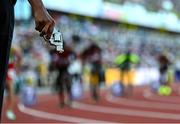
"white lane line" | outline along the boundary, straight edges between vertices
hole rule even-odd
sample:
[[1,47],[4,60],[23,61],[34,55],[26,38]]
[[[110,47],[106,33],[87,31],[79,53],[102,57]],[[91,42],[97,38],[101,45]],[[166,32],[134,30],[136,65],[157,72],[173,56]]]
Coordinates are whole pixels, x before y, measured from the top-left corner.
[[180,110],[180,105],[171,103],[165,103],[155,102],[147,101],[139,100],[135,100],[124,98],[117,97],[119,98],[117,98],[109,94],[107,95],[106,96],[106,100],[111,103],[122,105],[137,107],[148,108],[156,109],[171,110]]
[[85,123],[108,123],[108,121],[104,121],[89,119],[77,117],[62,115],[51,113],[46,112],[38,110],[37,110],[30,108],[25,107],[23,104],[18,104],[18,107],[21,112],[25,114],[41,118],[53,120],[59,121],[70,122]]
[[82,110],[94,112],[107,114],[122,115],[133,116],[138,117],[155,118],[161,119],[165,119],[180,120],[180,114],[167,113],[161,112],[154,112],[139,110],[134,110],[121,108],[117,108],[101,106],[87,104],[83,103],[75,102],[73,107],[77,109]]

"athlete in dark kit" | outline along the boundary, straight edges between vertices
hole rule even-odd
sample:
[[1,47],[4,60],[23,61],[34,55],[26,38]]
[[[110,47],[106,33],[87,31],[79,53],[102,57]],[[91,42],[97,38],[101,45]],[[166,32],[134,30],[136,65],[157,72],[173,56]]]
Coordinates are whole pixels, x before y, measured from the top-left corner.
[[[3,97],[5,80],[6,79],[7,67],[9,57],[9,53],[11,45],[12,35],[13,37],[14,19],[14,6],[16,2],[16,0],[0,0],[0,115],[2,110]],[[42,2],[42,0],[28,0],[32,8],[36,26],[35,29],[40,32],[40,36],[44,36],[47,39],[49,39],[52,33],[54,28],[55,22],[50,15],[49,15]]]

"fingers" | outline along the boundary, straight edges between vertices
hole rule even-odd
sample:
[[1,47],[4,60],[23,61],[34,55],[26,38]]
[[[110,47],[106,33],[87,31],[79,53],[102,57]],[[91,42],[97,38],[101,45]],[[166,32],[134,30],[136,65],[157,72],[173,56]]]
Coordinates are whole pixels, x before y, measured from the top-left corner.
[[40,33],[40,35],[41,37],[46,36],[47,33],[50,25],[48,22],[44,27]]
[[55,23],[53,20],[52,22],[46,23],[46,24],[40,33],[40,36],[43,37],[44,35],[45,39],[48,39],[46,40],[50,39],[51,35],[52,35]]
[[35,29],[40,32],[41,32],[45,24],[45,22],[37,22],[36,25]]
[[46,36],[47,39],[51,39],[50,38],[53,32],[55,24],[54,20],[53,23],[51,23],[47,31]]

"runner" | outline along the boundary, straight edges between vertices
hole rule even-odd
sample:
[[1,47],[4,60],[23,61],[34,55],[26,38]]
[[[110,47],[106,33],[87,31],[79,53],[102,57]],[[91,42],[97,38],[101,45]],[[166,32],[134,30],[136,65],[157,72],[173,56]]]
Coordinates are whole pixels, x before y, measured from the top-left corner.
[[8,71],[6,79],[6,85],[7,97],[6,102],[7,100],[7,106],[8,106],[7,108],[6,115],[9,120],[15,120],[16,118],[16,117],[13,110],[14,110],[14,102],[15,96],[14,87],[14,83],[16,74],[16,70],[19,73],[21,62],[21,53],[19,48],[18,50],[18,47],[13,46],[11,49],[10,53],[10,57],[8,67]]
[[101,49],[97,44],[93,43],[83,52],[83,57],[87,64],[88,63],[90,66],[90,72],[89,76],[90,90],[91,96],[94,102],[98,102],[100,96],[99,94],[100,86],[99,88],[100,84],[100,80],[101,70],[102,69],[101,64],[101,60],[102,58],[101,53]]
[[[139,57],[135,54],[132,53],[131,50],[129,50],[125,53],[120,55],[115,58],[115,63],[118,67],[120,70],[121,77],[122,95],[125,96],[129,94],[130,95],[132,95],[133,91],[133,77],[131,73],[132,65],[133,63],[137,64],[139,61]],[[126,93],[126,88],[128,92],[128,94],[126,94]]]
[[173,75],[171,70],[170,69],[171,62],[170,61],[166,55],[162,54],[160,56],[159,54],[158,60],[159,64],[159,68],[160,78],[159,80],[160,86],[158,90],[158,93],[161,95],[170,95],[172,91],[171,86],[171,85],[173,81]]
[[56,51],[52,51],[51,53],[52,57],[51,68],[52,68],[58,71],[58,75],[55,83],[56,90],[58,91],[60,106],[62,109],[65,105],[65,94],[67,94],[67,104],[70,105],[71,105],[72,101],[71,90],[71,81],[72,83],[71,78],[72,78],[68,71],[68,66],[69,66],[71,61],[72,61],[74,55],[75,55],[73,51],[69,47],[65,46],[65,51],[63,53],[59,53]]

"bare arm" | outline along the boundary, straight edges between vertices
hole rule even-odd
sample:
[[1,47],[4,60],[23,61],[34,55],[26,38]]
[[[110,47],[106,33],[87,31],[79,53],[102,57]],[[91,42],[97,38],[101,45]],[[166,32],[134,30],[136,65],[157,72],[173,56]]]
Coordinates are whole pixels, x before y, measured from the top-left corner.
[[55,23],[54,19],[50,16],[43,4],[42,0],[28,0],[32,8],[35,20],[36,27],[35,28],[36,30],[40,32],[40,36],[45,36],[47,40],[48,39],[49,39],[53,31]]

